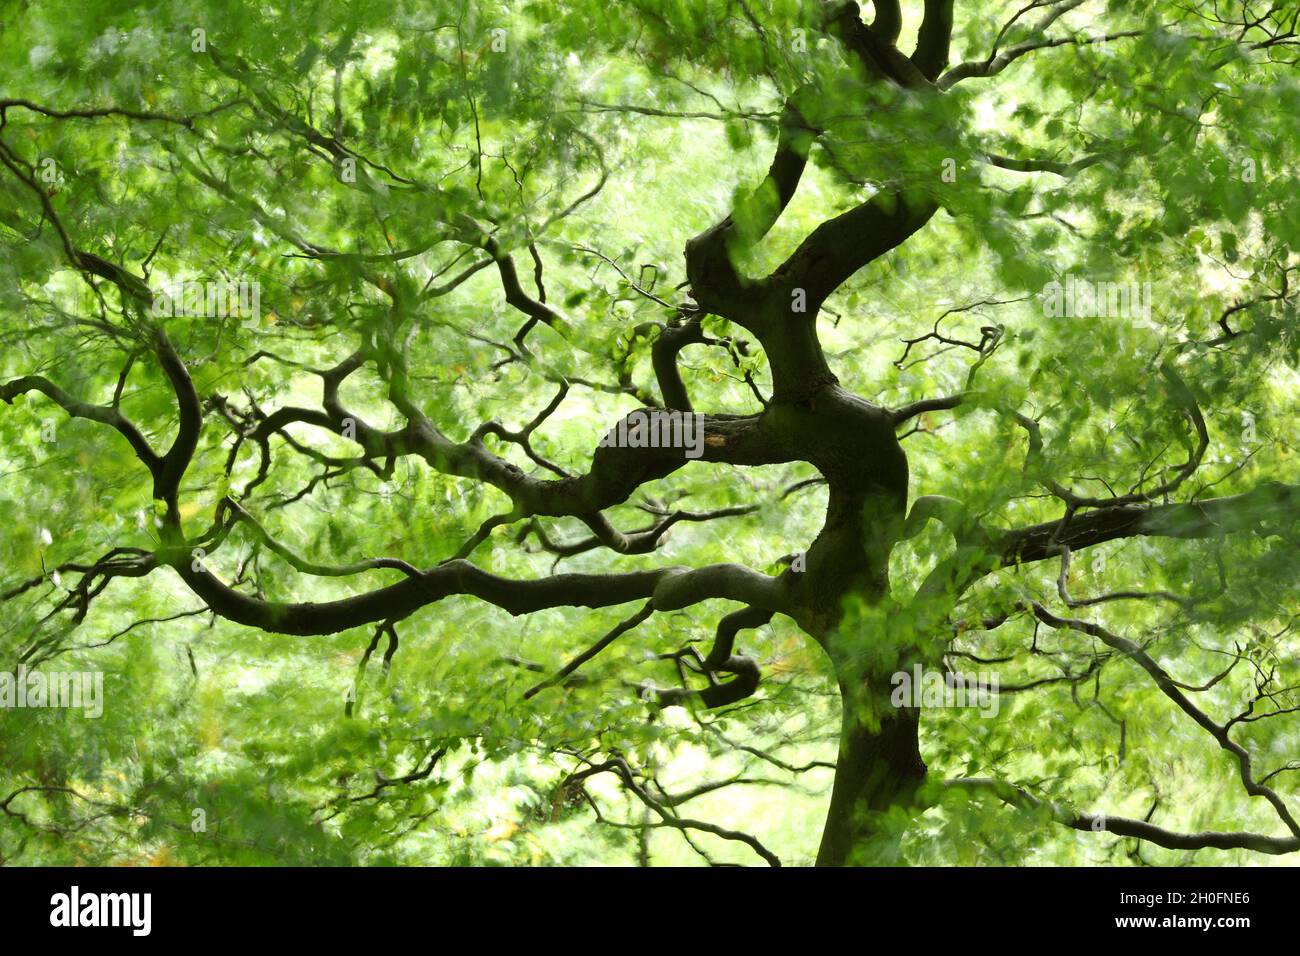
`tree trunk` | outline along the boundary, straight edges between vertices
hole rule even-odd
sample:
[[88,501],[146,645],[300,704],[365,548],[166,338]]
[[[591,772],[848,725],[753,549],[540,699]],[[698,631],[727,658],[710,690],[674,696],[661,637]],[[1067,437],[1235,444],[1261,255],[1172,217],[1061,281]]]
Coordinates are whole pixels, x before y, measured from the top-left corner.
[[[914,708],[869,707],[862,704],[861,687],[888,687],[887,676],[869,681],[840,681],[843,710],[839,752],[831,800],[815,865],[824,866],[903,863],[897,838],[884,833],[879,826],[883,814],[894,807],[907,808],[926,777],[926,767],[919,750],[919,711]],[[874,710],[877,720],[869,718]]]

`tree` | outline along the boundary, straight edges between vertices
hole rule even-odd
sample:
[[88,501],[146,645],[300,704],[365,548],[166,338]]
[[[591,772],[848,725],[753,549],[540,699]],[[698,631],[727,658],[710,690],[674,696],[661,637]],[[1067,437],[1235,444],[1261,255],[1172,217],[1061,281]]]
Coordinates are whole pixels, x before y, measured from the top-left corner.
[[[372,0],[364,4],[233,3],[220,17],[203,4],[11,3],[0,38],[12,88],[0,102],[3,455],[5,654],[17,668],[104,667],[109,677],[104,723],[2,711],[7,858],[113,860],[131,852],[193,861],[483,859],[498,840],[519,840],[511,859],[560,860],[615,853],[636,833],[642,862],[666,858],[659,830],[713,862],[813,858],[779,813],[806,798],[826,808],[817,864],[1099,859],[1243,860],[1300,850],[1294,807],[1297,689],[1296,299],[1300,12],[1285,4],[1076,0],[924,4],[723,0],[481,4]],[[462,839],[438,821],[508,794],[533,811]],[[712,799],[708,820],[682,805]]]

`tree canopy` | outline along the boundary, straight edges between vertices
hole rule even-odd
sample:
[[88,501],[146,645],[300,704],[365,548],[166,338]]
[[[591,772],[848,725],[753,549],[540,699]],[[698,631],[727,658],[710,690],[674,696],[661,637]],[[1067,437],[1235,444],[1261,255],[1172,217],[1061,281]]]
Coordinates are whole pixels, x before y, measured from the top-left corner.
[[11,694],[35,675],[103,675],[102,715],[0,695],[0,861],[21,864],[752,864],[1265,863],[1300,850],[1296,787],[1300,768],[1300,423],[1299,6],[1262,0],[852,0],[264,1],[3,0],[0,30],[0,645]]

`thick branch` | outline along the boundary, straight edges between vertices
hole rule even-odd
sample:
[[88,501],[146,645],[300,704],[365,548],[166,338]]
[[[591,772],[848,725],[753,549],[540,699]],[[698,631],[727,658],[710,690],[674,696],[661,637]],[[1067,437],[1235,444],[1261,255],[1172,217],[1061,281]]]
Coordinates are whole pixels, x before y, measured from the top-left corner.
[[1265,483],[1245,493],[1195,502],[1155,506],[1127,505],[1100,509],[1006,532],[997,539],[994,548],[1003,566],[1041,560],[1058,555],[1061,544],[1074,550],[1116,539],[1139,536],[1156,536],[1189,539],[1215,538],[1248,530],[1265,535],[1295,535],[1300,517],[1300,487],[1277,483]]
[[925,0],[925,14],[918,35],[918,43],[911,60],[928,80],[934,80],[948,63],[949,47],[953,23],[954,0]]
[[1011,806],[1034,810],[1047,809],[1056,822],[1080,831],[1108,832],[1125,837],[1132,837],[1170,849],[1188,850],[1205,849],[1244,849],[1276,855],[1300,851],[1300,837],[1276,837],[1246,832],[1205,831],[1196,833],[1184,833],[1167,830],[1145,821],[1107,815],[1079,812],[1058,803],[1045,801],[1021,788],[995,778],[960,778],[944,782],[947,787],[989,793]]

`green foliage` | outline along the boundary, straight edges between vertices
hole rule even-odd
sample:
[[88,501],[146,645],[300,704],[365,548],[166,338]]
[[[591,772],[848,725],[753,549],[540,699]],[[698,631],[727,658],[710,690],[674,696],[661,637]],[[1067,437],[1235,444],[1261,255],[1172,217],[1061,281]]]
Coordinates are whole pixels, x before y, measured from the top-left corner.
[[[288,552],[330,567],[387,555],[426,569],[450,558],[510,500],[499,490],[413,456],[363,468],[356,442],[303,420],[272,437],[266,475],[251,430],[276,408],[320,406],[323,371],[390,331],[394,300],[410,303],[397,355],[346,378],[339,400],[377,430],[406,422],[392,383],[400,364],[417,407],[455,443],[489,420],[522,430],[567,383],[565,401],[530,437],[535,453],[571,475],[587,473],[598,440],[625,413],[658,399],[652,350],[687,293],[683,247],[737,205],[736,265],[748,276],[768,275],[821,223],[889,190],[943,209],[905,245],[869,263],[828,299],[817,328],[842,388],[889,408],[974,387],[970,402],[909,423],[910,496],[949,495],[992,531],[1059,519],[1052,479],[1081,496],[1123,495],[1165,482],[1197,449],[1196,421],[1159,369],[1171,362],[1204,417],[1209,450],[1176,501],[1243,493],[1265,482],[1298,482],[1300,329],[1295,304],[1300,80],[1293,63],[1222,35],[1182,2],[1093,2],[1048,32],[1133,31],[1139,35],[1030,53],[998,76],[966,79],[939,98],[872,82],[823,25],[820,3],[662,0],[482,3],[49,0],[0,6],[1,95],[57,110],[122,110],[194,119],[60,118],[9,105],[0,142],[43,191],[0,169],[0,383],[39,373],[82,402],[119,408],[160,451],[178,434],[176,397],[118,289],[77,274],[45,202],[74,245],[148,279],[259,283],[261,315],[165,318],[208,415],[178,505],[184,534],[198,542],[233,495]],[[518,617],[465,595],[434,602],[397,623],[400,647],[366,627],[310,639],[263,632],[211,614],[171,568],[112,579],[81,614],[48,612],[102,554],[161,546],[151,480],[124,437],[31,391],[0,407],[0,595],[0,665],[105,673],[104,715],[0,709],[0,800],[26,786],[0,818],[2,860],[24,864],[451,865],[755,862],[743,843],[657,823],[611,773],[570,778],[615,753],[673,794],[737,777],[679,807],[681,815],[753,834],[788,864],[813,861],[837,753],[841,710],[831,656],[888,672],[918,648],[969,654],[1010,688],[994,720],[953,709],[925,713],[921,746],[932,777],[1005,777],[1045,800],[1195,830],[1278,831],[1270,809],[1242,794],[1236,765],[1131,662],[1082,633],[1044,628],[1023,606],[1057,598],[1059,559],[992,571],[941,616],[913,602],[936,566],[989,561],[936,522],[892,551],[888,602],[850,604],[829,655],[786,616],[740,636],[765,676],[754,697],[722,709],[652,707],[635,687],[678,682],[674,653],[708,647],[729,600],[657,614],[556,687],[524,695],[635,609],[555,609]],[[1293,516],[1287,536],[1251,532],[1197,541],[1128,536],[1075,555],[1066,585],[1074,596],[1165,590],[1195,602],[1113,601],[1086,608],[1088,619],[1134,639],[1184,683],[1200,686],[1240,662],[1195,698],[1220,721],[1242,711],[1268,674],[1266,710],[1293,706],[1300,564]],[[758,507],[718,521],[681,521],[654,553],[614,555],[595,547],[557,560],[525,520],[492,530],[471,555],[477,567],[513,579],[733,562],[776,575],[818,536],[828,499],[809,464],[746,468],[696,462],[604,512],[618,529],[643,528],[663,511]],[[888,809],[858,861],[948,864],[1177,862],[1181,853],[1053,827],[1049,815],[936,788],[928,811]],[[265,601],[324,603],[403,580],[394,568],[343,576],[304,575],[240,522],[205,561],[217,578]],[[766,357],[746,331],[714,315],[679,360],[698,411],[756,415],[773,382]],[[1042,289],[1070,277],[1149,286],[1149,318],[1045,316]],[[785,102],[818,134],[797,194],[768,233],[781,201],[767,175]],[[466,276],[489,236],[514,264],[524,289],[563,315],[530,330],[526,363],[513,343],[523,321],[491,264]],[[1018,3],[959,4],[951,61],[983,60]],[[1300,731],[1281,719],[1246,722],[1234,733],[1266,773],[1295,761]],[[1064,176],[987,164],[990,154],[1085,165]],[[576,517],[536,517],[553,543],[581,542],[592,530]],[[486,434],[486,447],[529,474],[554,479],[516,444]],[[1249,852],[1202,850],[1193,863],[1258,862]],[[1022,22],[999,41],[1002,48],[1037,36]],[[1273,784],[1294,805],[1295,773],[1281,772]],[[1041,423],[1037,453],[1015,412]]]

